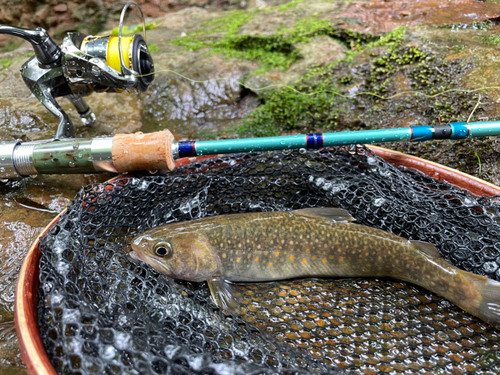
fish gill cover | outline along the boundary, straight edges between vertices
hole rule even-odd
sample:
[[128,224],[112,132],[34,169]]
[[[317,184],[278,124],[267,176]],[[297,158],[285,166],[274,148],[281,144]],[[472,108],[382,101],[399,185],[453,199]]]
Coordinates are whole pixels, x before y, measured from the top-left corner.
[[168,174],[141,178],[122,178],[113,183],[89,186],[82,189],[61,218],[41,241],[39,323],[44,344],[55,369],[61,374],[178,374],[195,373],[218,374],[290,373],[420,373],[424,372],[483,373],[500,373],[500,332],[432,293],[407,283],[383,279],[309,279],[257,284],[242,287],[246,296],[239,317],[226,316],[213,303],[205,283],[198,284],[173,280],[128,256],[131,238],[151,227],[213,215],[258,211],[286,210],[322,206],[342,207],[350,212],[359,223],[388,231],[409,239],[433,242],[444,258],[459,268],[500,280],[500,202],[498,198],[475,197],[466,192],[413,171],[395,167],[363,148],[272,152],[249,155],[235,155],[212,159],[179,168]]

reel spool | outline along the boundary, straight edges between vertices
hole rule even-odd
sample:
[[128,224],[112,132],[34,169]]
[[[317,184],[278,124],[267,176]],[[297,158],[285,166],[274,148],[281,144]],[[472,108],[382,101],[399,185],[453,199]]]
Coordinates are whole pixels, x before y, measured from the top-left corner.
[[[105,60],[108,66],[117,71],[123,73],[122,65],[120,59],[120,53],[122,54],[125,67],[134,72],[138,72],[138,84],[137,88],[144,93],[154,78],[154,64],[145,41],[141,35],[134,35],[121,38],[121,48],[119,48],[119,36],[108,35],[106,36],[88,36],[84,38],[80,47],[81,51],[89,55]],[[107,87],[118,91],[122,91],[122,89]]]
[[[154,64],[146,43],[146,30],[144,18],[141,8],[136,4],[131,2],[126,4],[123,9],[121,15],[118,35],[83,36],[78,33],[71,33],[64,39],[62,47],[64,55],[62,64],[65,76],[73,92],[83,96],[88,95],[95,91],[100,92],[117,92],[138,90],[145,92],[154,78]],[[124,17],[127,9],[132,4],[139,9],[143,26],[143,35],[122,36]]]

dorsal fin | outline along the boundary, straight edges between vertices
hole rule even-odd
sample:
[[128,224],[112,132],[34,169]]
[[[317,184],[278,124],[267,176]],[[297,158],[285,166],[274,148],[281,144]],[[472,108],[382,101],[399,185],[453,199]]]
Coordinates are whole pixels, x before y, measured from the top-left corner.
[[322,220],[329,222],[337,222],[356,221],[346,210],[339,208],[334,208],[330,207],[320,208],[315,207],[313,208],[308,208],[291,211],[295,214],[300,216],[309,217]]
[[413,245],[421,251],[428,255],[432,257],[438,258],[441,257],[441,256],[437,248],[432,244],[427,242],[415,240],[411,240],[413,241],[410,241]]

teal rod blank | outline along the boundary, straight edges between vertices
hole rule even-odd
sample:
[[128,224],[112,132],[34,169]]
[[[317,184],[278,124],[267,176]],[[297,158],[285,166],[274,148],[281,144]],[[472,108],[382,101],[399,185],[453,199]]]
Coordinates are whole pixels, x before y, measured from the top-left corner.
[[338,146],[354,144],[366,144],[408,141],[416,142],[434,139],[447,139],[456,140],[474,137],[495,136],[500,136],[500,121],[493,122],[480,122],[472,123],[458,122],[434,127],[428,126],[418,126],[405,128],[353,131],[329,133],[319,133],[284,136],[223,140],[178,142],[178,149],[179,157],[185,157],[232,153],[266,151],[303,148],[312,149],[318,149],[324,147]]

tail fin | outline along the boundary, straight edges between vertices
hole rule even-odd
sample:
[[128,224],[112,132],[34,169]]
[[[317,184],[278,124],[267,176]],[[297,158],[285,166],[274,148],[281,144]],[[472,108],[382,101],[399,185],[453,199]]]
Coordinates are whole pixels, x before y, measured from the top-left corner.
[[500,327],[500,282],[491,279],[487,277],[481,276],[467,272],[463,272],[463,275],[475,285],[480,295],[480,303],[476,305],[476,310],[471,312],[471,309],[464,309],[488,323]]

